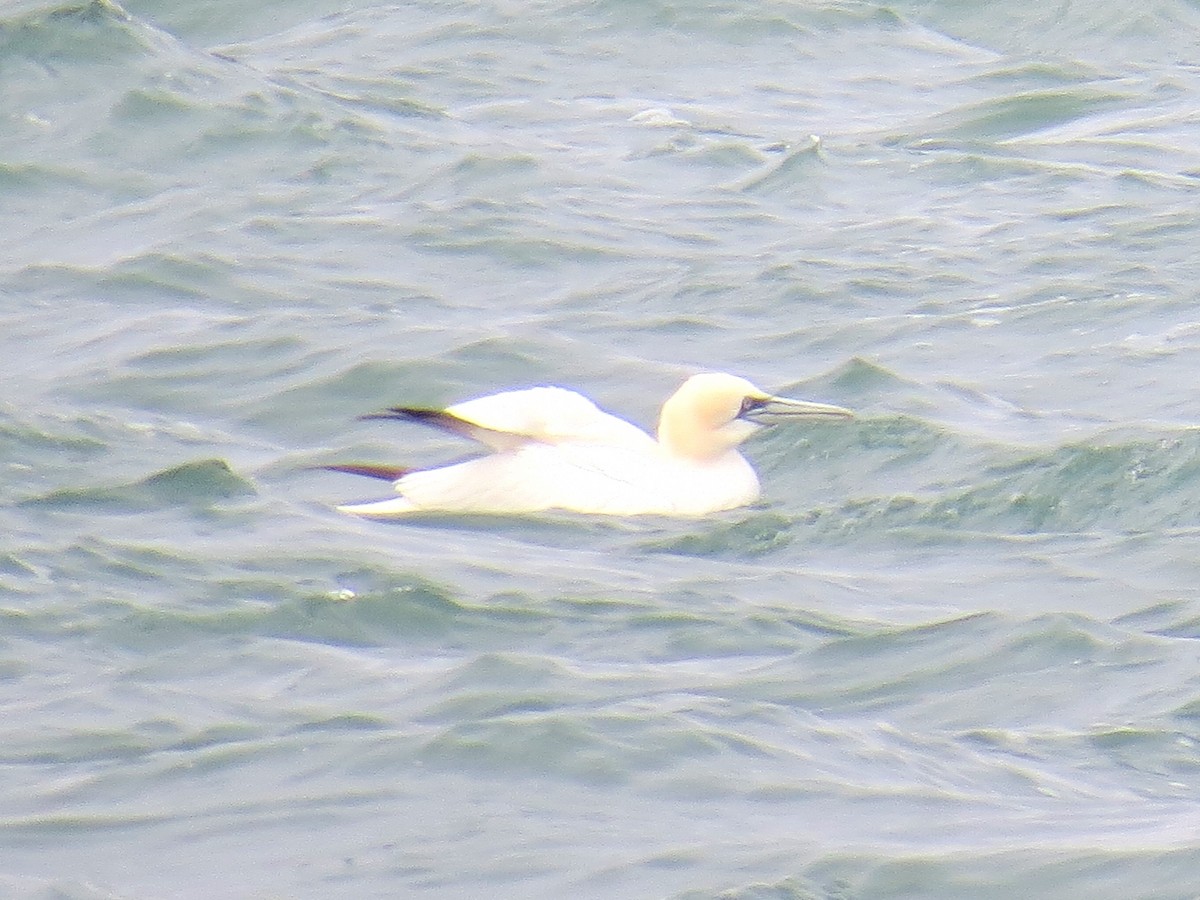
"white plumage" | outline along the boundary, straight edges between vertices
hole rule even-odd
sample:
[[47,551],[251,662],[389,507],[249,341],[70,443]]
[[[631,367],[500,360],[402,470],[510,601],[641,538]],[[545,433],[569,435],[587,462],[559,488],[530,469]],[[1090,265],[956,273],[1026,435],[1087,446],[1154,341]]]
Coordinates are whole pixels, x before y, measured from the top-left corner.
[[371,517],[397,517],[419,512],[526,513],[552,509],[607,515],[641,515],[696,516],[749,504],[759,496],[758,476],[736,447],[765,423],[788,420],[842,418],[853,415],[841,407],[771,396],[743,379],[717,372],[690,377],[662,406],[656,439],[634,425],[600,410],[588,398],[559,387],[542,387],[501,393],[463,402],[439,411],[400,407],[366,417],[419,421],[466,436],[491,448],[491,454],[439,468],[410,471],[363,465],[335,465],[327,468],[394,479],[397,498],[338,507],[342,512]]

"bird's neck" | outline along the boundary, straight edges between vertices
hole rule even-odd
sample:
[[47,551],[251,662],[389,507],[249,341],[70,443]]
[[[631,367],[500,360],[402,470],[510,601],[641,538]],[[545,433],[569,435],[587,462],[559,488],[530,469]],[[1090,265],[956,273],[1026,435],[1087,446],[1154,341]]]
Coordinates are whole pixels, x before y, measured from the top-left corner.
[[731,453],[737,453],[734,449],[714,440],[711,432],[701,432],[695,429],[675,427],[668,423],[660,422],[657,432],[657,439],[660,446],[666,454],[674,458],[695,462],[711,462]]

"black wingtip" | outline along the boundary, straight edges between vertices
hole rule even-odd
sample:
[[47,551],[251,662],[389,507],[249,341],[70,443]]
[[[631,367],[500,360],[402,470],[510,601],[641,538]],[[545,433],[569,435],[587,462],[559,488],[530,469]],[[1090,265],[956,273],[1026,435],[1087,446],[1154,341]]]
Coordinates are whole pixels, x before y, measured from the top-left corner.
[[357,418],[361,420],[393,419],[422,422],[434,422],[447,415],[444,411],[434,409],[406,407],[394,407],[381,411],[362,415]]
[[377,464],[354,463],[335,464],[316,466],[316,469],[357,475],[394,482],[414,470],[410,468]]
[[523,440],[520,436],[506,435],[502,432],[492,430],[460,418],[447,410],[415,407],[394,407],[386,410],[358,417],[367,420],[385,419],[414,422],[429,426],[497,448],[505,446],[509,440]]

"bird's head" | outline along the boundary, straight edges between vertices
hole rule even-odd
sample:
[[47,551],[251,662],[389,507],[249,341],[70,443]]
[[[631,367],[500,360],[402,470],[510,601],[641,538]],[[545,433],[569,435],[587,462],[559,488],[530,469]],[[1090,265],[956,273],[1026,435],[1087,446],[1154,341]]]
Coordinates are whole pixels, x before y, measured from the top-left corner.
[[666,401],[661,410],[657,433],[660,445],[673,455],[698,460],[714,459],[734,448],[762,427],[776,422],[853,417],[853,413],[841,407],[774,396],[763,391],[745,379],[722,373],[703,373],[691,377]]

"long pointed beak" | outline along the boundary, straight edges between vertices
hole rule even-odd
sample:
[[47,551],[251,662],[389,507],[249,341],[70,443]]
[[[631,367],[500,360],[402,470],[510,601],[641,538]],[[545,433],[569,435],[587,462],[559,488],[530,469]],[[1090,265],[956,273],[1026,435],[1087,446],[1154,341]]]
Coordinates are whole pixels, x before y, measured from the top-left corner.
[[740,416],[758,424],[771,424],[784,421],[838,419],[853,418],[855,414],[850,410],[836,405],[778,397],[769,397],[751,406]]

